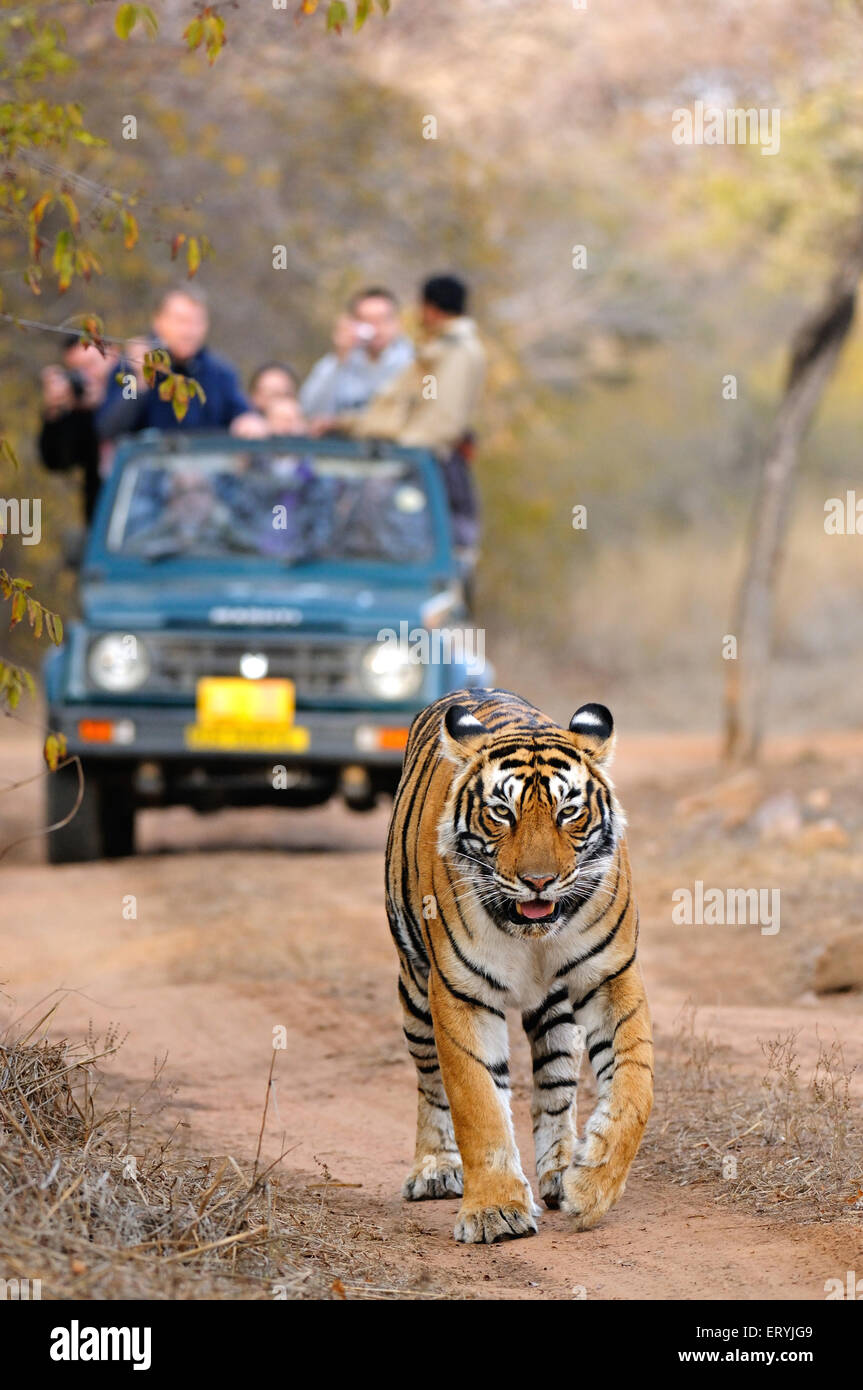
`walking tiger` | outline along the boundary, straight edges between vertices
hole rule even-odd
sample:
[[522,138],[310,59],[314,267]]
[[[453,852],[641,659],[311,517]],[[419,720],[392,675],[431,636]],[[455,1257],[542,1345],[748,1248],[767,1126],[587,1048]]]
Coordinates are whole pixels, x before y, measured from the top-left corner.
[[[649,1013],[637,960],[638,915],[631,885],[624,819],[606,770],[614,742],[612,714],[601,704],[582,705],[565,730],[523,699],[503,690],[464,690],[435,701],[416,717],[411,729],[387,841],[387,913],[400,961],[399,989],[407,1044],[418,1073],[418,1110],[415,1161],[402,1190],[408,1200],[463,1196],[454,1232],[457,1241],[479,1243],[534,1234],[538,1211],[516,1147],[511,1117],[506,1008],[519,1009],[533,1059],[533,1126],[539,1193],[549,1208],[561,1207],[581,1230],[595,1225],[621,1194],[652,1105],[653,1053]],[[576,1130],[576,1086],[584,1047],[595,1074],[598,1098],[581,1139]]]

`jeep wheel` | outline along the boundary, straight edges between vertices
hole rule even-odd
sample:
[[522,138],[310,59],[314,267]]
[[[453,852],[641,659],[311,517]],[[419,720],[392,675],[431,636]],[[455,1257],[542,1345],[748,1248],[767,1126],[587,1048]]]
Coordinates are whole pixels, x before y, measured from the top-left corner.
[[111,859],[132,856],[135,852],[135,806],[132,788],[132,771],[112,768],[99,774],[99,808],[104,856]]
[[[89,862],[105,858],[120,858],[134,853],[134,823],[135,813],[131,784],[131,774],[83,763],[84,791],[81,803],[72,820],[47,834],[47,856],[49,863]],[[46,829],[67,817],[76,803],[79,781],[77,766],[72,764],[46,777]]]

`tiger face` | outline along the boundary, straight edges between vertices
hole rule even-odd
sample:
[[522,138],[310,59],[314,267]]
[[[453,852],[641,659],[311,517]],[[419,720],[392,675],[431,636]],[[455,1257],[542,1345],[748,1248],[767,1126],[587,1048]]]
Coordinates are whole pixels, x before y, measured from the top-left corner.
[[624,822],[610,784],[598,767],[611,756],[614,723],[606,707],[593,704],[580,707],[567,729],[538,729],[535,737],[503,731],[495,735],[460,705],[449,707],[441,731],[444,753],[457,767],[439,830],[439,851],[456,861],[461,886],[470,888],[499,927],[517,938],[547,937],[560,929],[591,896],[609,869]]

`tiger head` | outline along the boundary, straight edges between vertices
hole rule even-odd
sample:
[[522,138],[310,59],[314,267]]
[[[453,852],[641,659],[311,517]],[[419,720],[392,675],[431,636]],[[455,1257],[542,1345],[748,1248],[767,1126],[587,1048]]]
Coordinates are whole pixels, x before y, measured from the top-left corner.
[[609,869],[625,823],[609,780],[599,769],[614,750],[613,718],[605,706],[588,703],[575,713],[567,730],[550,726],[497,728],[493,734],[462,705],[449,706],[441,726],[442,752],[456,767],[439,828],[438,849],[455,867],[459,893],[470,888],[499,927],[518,938],[545,937],[558,931],[599,888]]

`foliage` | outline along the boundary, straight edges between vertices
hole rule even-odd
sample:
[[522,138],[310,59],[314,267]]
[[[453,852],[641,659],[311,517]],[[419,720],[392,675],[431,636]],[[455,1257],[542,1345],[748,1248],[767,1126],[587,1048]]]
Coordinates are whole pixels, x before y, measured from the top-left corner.
[[[102,145],[70,144],[64,167],[132,197],[139,240],[127,252],[118,229],[94,247],[103,271],[59,294],[47,266],[39,306],[58,321],[96,307],[113,333],[138,336],[154,297],[186,263],[189,239],[210,233],[219,250],[212,341],[247,373],[267,358],[288,359],[302,375],[327,348],[334,312],[362,283],[391,283],[409,311],[422,274],[452,267],[465,275],[493,362],[479,426],[478,474],[487,529],[477,598],[493,659],[510,640],[520,653],[589,681],[591,698],[626,699],[644,723],[704,726],[718,713],[718,657],[758,451],[782,379],[784,347],[807,302],[817,301],[855,210],[863,169],[859,73],[863,34],[859,5],[835,3],[747,6],[728,0],[694,10],[690,0],[607,0],[582,12],[557,0],[466,0],[459,6],[400,5],[384,21],[378,4],[353,43],[354,0],[341,36],[326,46],[327,0],[222,10],[229,29],[210,82],[205,43],[192,52],[178,33],[195,15],[192,0],[172,36],[163,9],[152,0],[162,28],[155,42],[139,19],[124,49],[111,30],[117,5],[69,6],[68,67],[45,89],[54,103],[77,102]],[[844,672],[863,637],[863,614],[854,600],[853,547],[822,536],[822,499],[855,486],[863,337],[857,330],[806,450],[813,491],[800,496],[778,648],[809,681],[779,682],[798,725],[806,710],[846,713]],[[755,147],[675,147],[670,140],[671,110],[717,94],[734,105],[782,108],[782,151],[768,159]],[[18,441],[36,430],[35,378],[54,341],[9,333],[0,340],[0,415]],[[44,543],[27,555],[36,588],[66,614],[72,599],[57,562],[56,526],[46,525]],[[75,504],[70,479],[42,473],[23,443],[23,479],[56,521]],[[139,140],[114,142],[132,90]],[[43,217],[41,236],[67,223],[61,203]],[[588,530],[572,530],[571,509],[588,504]],[[2,278],[8,296],[30,293],[19,277]],[[737,400],[720,395],[726,372],[738,378]],[[573,270],[575,242],[587,246],[587,269]],[[204,258],[197,277],[212,287],[216,265]],[[285,246],[285,270],[272,269],[275,243]],[[421,134],[427,114],[437,117],[437,139]],[[3,265],[16,262],[1,222]],[[87,208],[69,185],[87,230]]]
[[[52,330],[23,313],[18,288],[47,302],[74,293],[77,285],[90,286],[97,277],[121,270],[122,256],[132,260],[142,252],[144,230],[153,249],[165,240],[172,263],[181,260],[190,279],[213,254],[212,244],[183,197],[185,224],[162,237],[159,222],[176,215],[156,189],[156,199],[143,197],[136,187],[121,188],[113,175],[112,145],[85,117],[86,104],[76,96],[65,100],[60,90],[96,64],[91,43],[85,63],[75,53],[75,37],[95,29],[82,6],[50,0],[27,0],[0,10],[0,79],[5,93],[0,103],[0,243],[13,278],[0,282],[0,313],[10,324]],[[33,580],[14,576],[4,568],[0,570],[0,599],[10,604],[10,633],[28,623],[33,640],[63,641],[63,619],[33,593]],[[155,348],[147,352],[141,365],[145,383],[171,404],[178,421],[183,419],[193,398],[206,399],[197,381],[172,370],[167,354]],[[226,23],[217,6],[200,5],[181,35],[188,53],[202,52],[211,67],[221,55],[228,37]],[[119,3],[113,11],[113,36],[121,42],[156,40],[161,32],[155,9],[144,3]],[[15,712],[24,694],[35,694],[34,677],[24,664],[0,659],[0,711]],[[124,340],[106,332],[104,318],[88,308],[66,314],[62,326],[102,352]],[[45,741],[44,756],[53,772],[67,754],[63,737],[52,732]],[[351,17],[345,4],[330,4],[326,9],[326,28],[340,33]],[[356,0],[352,26],[359,31],[375,7],[374,0]],[[0,436],[0,464],[20,467],[10,438]],[[102,16],[97,17],[99,48],[111,47]],[[134,175],[135,162],[128,147],[123,149],[124,167]],[[377,0],[377,10],[386,15],[390,0]],[[313,15],[318,4],[303,3],[302,12]],[[81,168],[81,155],[92,157],[92,167]],[[2,285],[12,286],[3,303]]]
[[[47,282],[64,295],[77,278],[87,283],[103,271],[102,241],[116,237],[125,252],[133,252],[140,238],[135,195],[90,180],[62,163],[76,146],[96,150],[107,144],[86,125],[81,103],[52,99],[56,82],[76,67],[68,48],[66,28],[55,15],[56,6],[35,1],[0,13],[0,77],[9,93],[0,105],[0,211],[7,238],[21,257],[19,275],[32,294],[40,297]],[[0,597],[10,604],[10,632],[26,619],[36,642],[45,634],[56,646],[63,641],[63,619],[33,594],[33,580],[13,576],[0,567]],[[154,350],[145,355],[144,376],[151,387],[159,376],[159,396],[172,402],[177,420],[182,420],[194,395],[204,400],[203,388],[191,378],[172,372],[166,354]],[[191,50],[202,44],[212,65],[225,41],[225,24],[213,7],[207,6],[193,20],[184,35]],[[0,660],[0,709],[12,713],[25,693],[36,693],[31,671],[17,662]],[[137,27],[153,38],[159,33],[157,17],[148,5],[123,3],[116,10],[113,29],[120,40],[128,40]],[[170,247],[173,260],[184,245],[188,275],[193,277],[212,248],[206,236],[177,232]],[[83,341],[107,351],[103,322],[93,313],[67,317],[66,328],[78,327]],[[55,771],[67,752],[63,735],[49,733],[43,752],[50,771]],[[18,467],[17,457],[9,438],[0,438],[0,461]]]
[[[333,31],[340,35],[345,27],[351,25],[351,8],[344,0],[326,0],[322,6],[319,0],[301,0],[300,16],[312,16],[321,8],[325,15],[327,31]],[[353,11],[353,31],[359,32],[376,7],[383,16],[389,13],[391,6],[391,0],[355,0]]]

